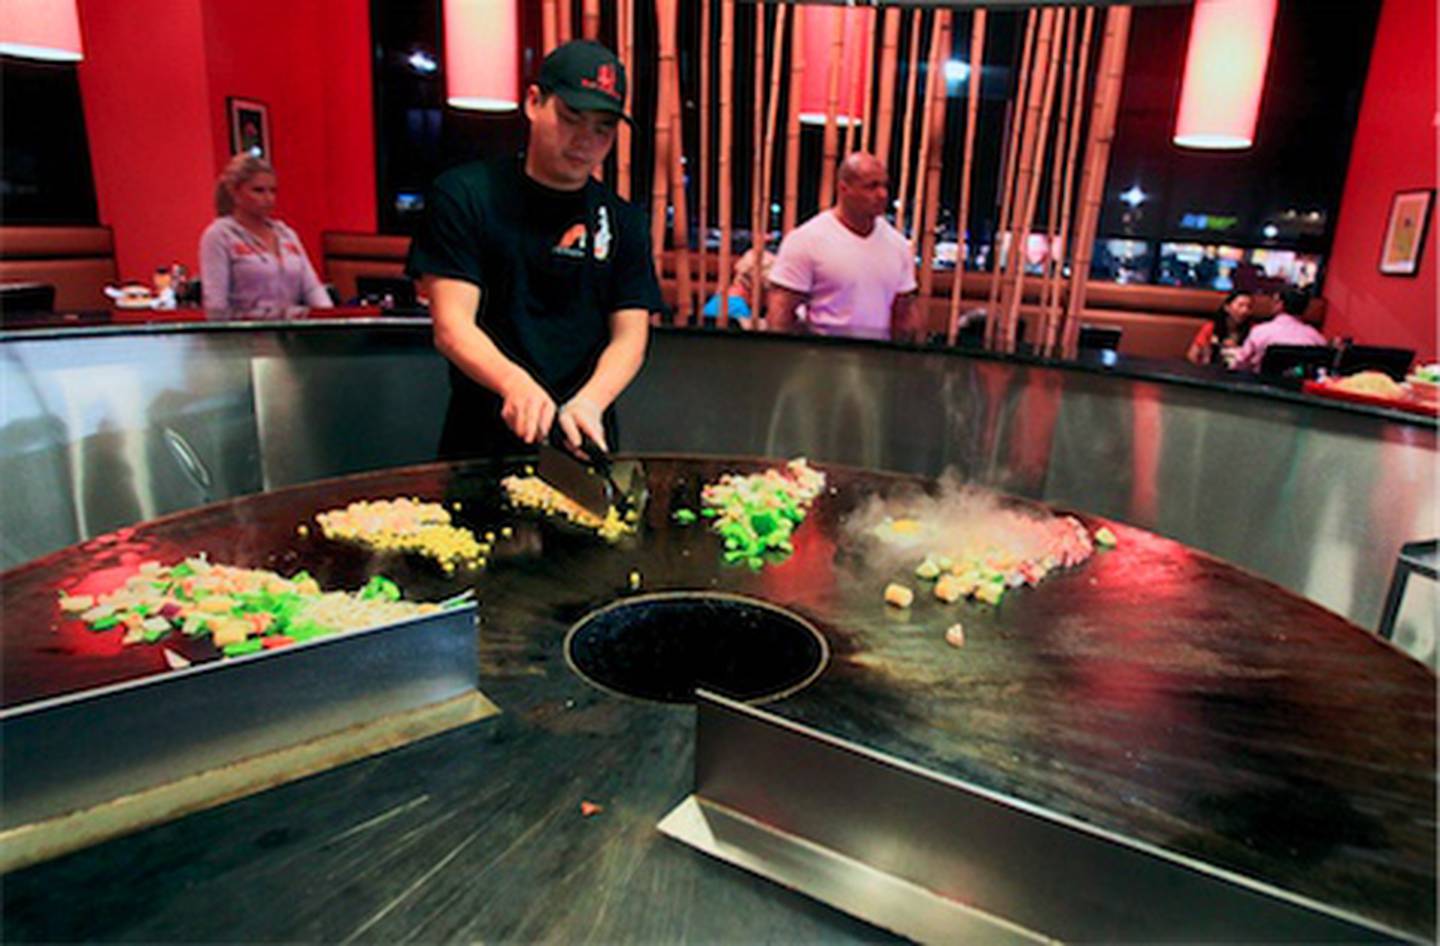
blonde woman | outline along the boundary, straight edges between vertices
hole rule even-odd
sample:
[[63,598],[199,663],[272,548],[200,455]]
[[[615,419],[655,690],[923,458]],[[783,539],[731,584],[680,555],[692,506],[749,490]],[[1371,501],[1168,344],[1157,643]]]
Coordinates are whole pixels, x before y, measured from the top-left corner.
[[[748,306],[755,277],[757,251],[752,246],[734,263],[732,280],[725,292],[729,296],[728,317],[745,327],[752,314]],[[702,315],[707,322],[718,319],[721,297],[717,292],[705,304]],[[770,271],[775,259],[774,254],[764,249],[760,277],[763,283],[768,281]]]
[[332,304],[328,294],[320,282],[294,230],[273,217],[277,188],[276,174],[268,161],[243,153],[231,159],[217,181],[215,196],[217,218],[208,226],[200,240],[200,261],[204,308],[248,312],[281,309],[299,305],[328,309]]

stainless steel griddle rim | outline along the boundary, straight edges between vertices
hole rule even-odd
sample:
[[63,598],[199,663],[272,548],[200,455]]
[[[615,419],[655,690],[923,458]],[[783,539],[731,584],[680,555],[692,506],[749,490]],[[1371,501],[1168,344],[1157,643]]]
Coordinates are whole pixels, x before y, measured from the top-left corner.
[[[817,642],[820,652],[815,670],[802,680],[779,692],[756,698],[750,705],[759,705],[776,701],[797,693],[810,685],[824,673],[830,663],[830,649],[828,641],[813,623],[798,613],[763,600],[745,595],[708,589],[671,589],[669,590],[621,597],[582,616],[567,632],[562,647],[566,663],[571,672],[591,686],[622,699],[652,704],[660,701],[638,698],[611,688],[593,679],[576,665],[572,656],[572,641],[581,629],[593,620],[620,608],[639,603],[678,600],[728,601],[771,611],[803,627]],[[706,691],[697,688],[696,695]]]
[[[831,883],[831,895],[841,894],[834,886],[857,888],[857,896],[844,896],[844,910],[868,922],[920,942],[942,941],[1033,946],[1063,942],[975,907],[945,897],[911,881],[886,872],[799,835],[786,832],[725,805],[691,794],[663,818],[657,827],[662,834],[787,887],[828,902],[835,902],[807,888]],[[776,864],[773,853],[753,850],[742,843],[720,842],[714,829],[718,825],[727,832],[740,830],[776,849],[790,851],[791,865]],[[798,869],[806,874],[803,881],[794,874]]]
[[275,658],[305,650],[349,643],[368,636],[382,634],[396,629],[435,621],[439,618],[468,613],[478,624],[478,605],[471,603],[433,613],[297,643],[283,648],[195,664],[189,667],[166,671],[158,671],[150,675],[80,690],[0,709],[0,723],[25,716],[38,714],[101,697],[162,685],[182,678],[200,674],[217,674],[243,667],[254,661]]
[[[1078,835],[1089,841],[1112,845],[1168,863],[1223,883],[1352,925],[1398,941],[1421,944],[1431,940],[1399,930],[1353,912],[1327,905],[1284,889],[1109,830],[943,773],[934,771],[896,757],[704,689],[697,689],[697,724],[702,721],[707,712],[727,712],[820,744],[878,766],[885,767],[956,790]],[[703,796],[704,786],[697,784],[695,795],[709,805],[723,804]],[[697,725],[697,743],[703,728]]]

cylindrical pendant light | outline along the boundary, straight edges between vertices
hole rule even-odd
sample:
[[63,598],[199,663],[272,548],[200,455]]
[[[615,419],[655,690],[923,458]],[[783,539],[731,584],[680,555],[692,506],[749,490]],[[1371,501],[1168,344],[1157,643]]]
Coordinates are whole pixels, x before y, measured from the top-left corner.
[[1278,0],[1195,0],[1180,103],[1173,140],[1178,146],[1201,149],[1244,149],[1252,146],[1268,61]]
[[517,0],[443,0],[447,103],[456,108],[486,111],[509,111],[518,107],[520,95],[519,70],[518,9]]
[[0,4],[0,54],[40,60],[76,62],[82,59],[81,35],[76,0],[3,0]]
[[869,42],[865,32],[865,11],[858,7],[841,8],[812,6],[806,8],[800,41],[804,44],[804,62],[808,64],[802,80],[799,119],[802,123],[824,125],[826,116],[828,95],[828,69],[826,65],[832,57],[837,17],[845,16],[843,48],[853,51],[849,61],[841,63],[837,124],[842,127],[859,122],[863,112],[864,70],[869,64]]

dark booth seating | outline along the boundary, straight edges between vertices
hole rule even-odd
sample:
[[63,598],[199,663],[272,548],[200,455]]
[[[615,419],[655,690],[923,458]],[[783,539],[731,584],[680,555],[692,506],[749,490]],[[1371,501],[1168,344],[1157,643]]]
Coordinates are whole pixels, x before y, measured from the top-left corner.
[[52,284],[28,282],[0,284],[0,314],[9,315],[41,313],[53,313],[56,293]]
[[0,283],[37,283],[53,287],[53,309],[68,311],[108,308],[111,303],[102,290],[117,280],[113,238],[109,227],[36,226],[0,226]]
[[1305,379],[1316,379],[1321,369],[1331,369],[1336,353],[1327,346],[1272,345],[1265,349],[1259,371],[1261,375],[1278,378]]
[[1352,345],[1345,348],[1340,352],[1336,368],[1337,373],[1347,376],[1363,370],[1372,370],[1382,372],[1397,381],[1405,380],[1415,356],[1415,350],[1359,345]]
[[1078,339],[1078,349],[1082,351],[1118,351],[1123,329],[1088,325],[1082,325],[1079,330]]

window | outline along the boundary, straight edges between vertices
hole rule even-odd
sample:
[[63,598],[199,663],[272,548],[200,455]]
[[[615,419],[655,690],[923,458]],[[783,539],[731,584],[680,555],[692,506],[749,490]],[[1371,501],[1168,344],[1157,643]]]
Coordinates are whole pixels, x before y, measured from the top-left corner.
[[98,213],[77,71],[74,63],[52,63],[0,56],[0,114],[4,114],[0,135],[0,219],[7,224],[52,225],[97,225]]

